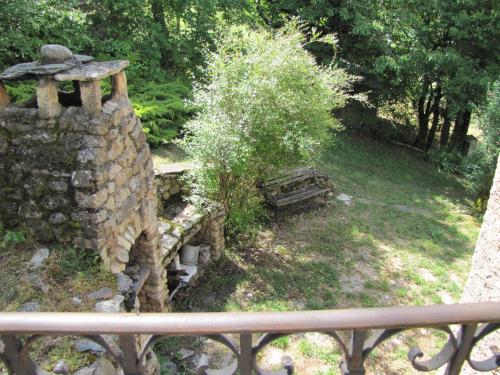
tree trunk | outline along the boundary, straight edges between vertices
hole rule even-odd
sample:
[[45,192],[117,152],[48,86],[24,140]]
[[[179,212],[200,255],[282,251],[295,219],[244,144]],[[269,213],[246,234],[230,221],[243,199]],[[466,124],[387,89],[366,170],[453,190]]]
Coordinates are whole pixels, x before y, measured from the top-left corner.
[[[413,146],[420,148],[424,148],[426,140],[428,131],[428,124],[430,113],[430,107],[432,100],[432,95],[428,95],[429,89],[431,85],[428,79],[425,77],[422,88],[422,92],[417,103],[418,119],[419,126],[417,138],[415,140]],[[427,98],[427,104],[425,103]]]
[[164,69],[169,69],[172,65],[171,50],[168,46],[169,38],[168,31],[165,18],[165,12],[164,7],[163,0],[151,0],[151,10],[154,22],[155,22],[158,28],[158,33],[156,37],[157,42],[159,46],[160,52],[160,67]]
[[425,150],[427,151],[431,148],[437,129],[439,123],[440,107],[440,101],[442,97],[441,85],[439,83],[435,90],[433,108],[432,107],[433,118],[431,127],[426,141]]
[[452,151],[457,151],[465,155],[467,151],[467,145],[466,138],[468,130],[470,123],[471,111],[467,109],[465,110],[459,110],[456,117],[455,124],[451,138],[450,149]]
[[444,148],[447,144],[449,140],[449,138],[451,122],[448,105],[447,105],[444,110],[443,115],[443,123],[441,131],[440,142],[440,146]]

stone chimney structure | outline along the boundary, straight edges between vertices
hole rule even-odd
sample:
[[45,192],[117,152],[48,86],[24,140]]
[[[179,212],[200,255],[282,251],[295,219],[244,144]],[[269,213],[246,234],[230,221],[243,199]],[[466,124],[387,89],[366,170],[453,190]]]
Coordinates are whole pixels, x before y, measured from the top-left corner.
[[[125,70],[129,61],[94,62],[92,57],[72,54],[70,50],[62,46],[48,45],[41,48],[41,61],[13,66],[0,75],[0,220],[5,223],[20,224],[27,228],[36,239],[43,242],[55,241],[97,251],[108,269],[115,273],[123,271],[130,264],[145,266],[148,275],[139,297],[142,311],[163,311],[167,297],[166,272],[160,257],[156,193],[153,166],[142,125],[134,113],[128,98]],[[36,97],[25,103],[12,103],[3,83],[20,80],[36,80]],[[111,95],[102,96],[101,81],[111,79]],[[63,91],[62,86],[73,87],[71,92]]]

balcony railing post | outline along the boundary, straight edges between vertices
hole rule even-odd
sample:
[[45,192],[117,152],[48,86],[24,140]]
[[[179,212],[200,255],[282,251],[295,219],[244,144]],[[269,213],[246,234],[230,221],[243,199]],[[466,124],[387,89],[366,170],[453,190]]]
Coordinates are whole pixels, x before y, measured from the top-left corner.
[[445,373],[447,375],[459,375],[461,371],[463,365],[466,360],[472,349],[472,344],[477,327],[477,324],[468,324],[466,325],[462,325],[459,332],[458,343],[458,348],[454,355],[447,366]]
[[240,354],[238,360],[238,367],[240,375],[251,375],[252,373],[252,334],[250,333],[240,334]]
[[140,352],[138,349],[138,340],[137,336],[131,335],[119,335],[119,344],[122,354],[120,359],[120,363],[124,373],[124,375],[146,375],[146,369],[144,365],[144,360],[139,361],[140,356]]
[[365,375],[363,352],[364,344],[367,336],[367,331],[363,330],[355,330],[351,332],[351,337],[349,351],[349,356],[343,360],[340,366],[342,375]]
[[8,368],[10,375],[16,374],[31,375],[42,375],[44,374],[31,359],[29,355],[29,351],[25,350],[20,340],[14,335],[2,335],[0,338],[4,345],[3,351],[0,355],[0,358],[4,361]]

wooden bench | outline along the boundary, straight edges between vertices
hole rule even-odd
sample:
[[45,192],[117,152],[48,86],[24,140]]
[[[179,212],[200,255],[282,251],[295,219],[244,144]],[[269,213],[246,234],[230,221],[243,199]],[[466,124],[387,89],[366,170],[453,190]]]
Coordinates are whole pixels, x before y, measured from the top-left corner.
[[266,203],[272,207],[277,209],[313,198],[319,196],[323,197],[325,204],[327,196],[330,191],[328,177],[311,168],[301,168],[285,172],[274,178],[262,181],[258,184],[258,188],[260,189],[264,196]]

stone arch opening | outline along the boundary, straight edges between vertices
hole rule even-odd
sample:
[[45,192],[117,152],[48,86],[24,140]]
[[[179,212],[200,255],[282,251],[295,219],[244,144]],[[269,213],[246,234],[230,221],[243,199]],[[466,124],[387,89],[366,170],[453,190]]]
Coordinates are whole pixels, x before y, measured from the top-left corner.
[[142,231],[131,246],[129,252],[129,260],[126,265],[122,276],[118,277],[123,279],[120,286],[121,292],[124,296],[124,304],[127,312],[137,312],[141,311],[141,300],[146,300],[145,292],[143,289],[144,285],[150,274],[150,270],[146,258],[143,253],[142,246],[147,242],[146,233]]
[[57,84],[58,88],[58,100],[61,105],[66,108],[71,107],[81,107],[82,105],[80,87],[79,81],[74,80],[70,82],[62,82]]

